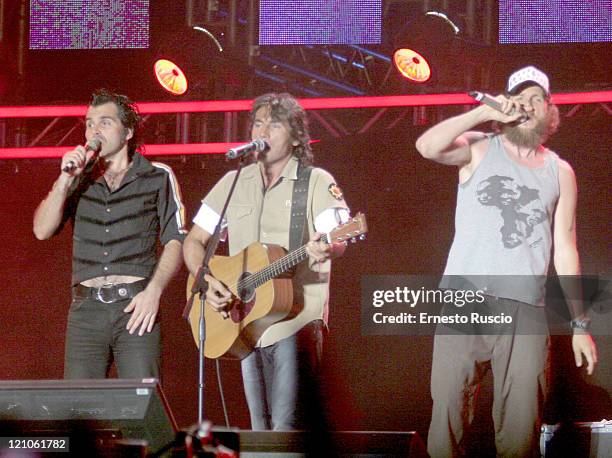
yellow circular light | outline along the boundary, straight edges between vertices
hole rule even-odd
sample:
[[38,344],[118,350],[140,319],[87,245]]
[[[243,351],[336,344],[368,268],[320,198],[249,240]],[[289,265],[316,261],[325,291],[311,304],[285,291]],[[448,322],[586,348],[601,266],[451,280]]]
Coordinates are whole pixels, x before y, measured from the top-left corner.
[[188,85],[187,79],[183,71],[176,64],[169,60],[165,59],[158,59],[154,65],[154,72],[158,82],[165,90],[175,95],[182,95],[187,91]]
[[394,64],[397,69],[405,78],[418,83],[423,83],[429,80],[431,76],[431,68],[427,60],[422,55],[415,51],[407,48],[400,48],[393,53],[393,60]]

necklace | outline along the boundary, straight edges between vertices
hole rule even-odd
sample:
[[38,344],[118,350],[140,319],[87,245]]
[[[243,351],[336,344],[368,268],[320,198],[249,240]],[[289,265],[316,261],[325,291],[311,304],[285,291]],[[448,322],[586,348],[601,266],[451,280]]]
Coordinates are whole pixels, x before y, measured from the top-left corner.
[[124,173],[131,167],[131,163],[125,167],[117,172],[113,173],[109,172],[108,170],[104,172],[104,176],[108,186],[111,191],[113,191],[117,189],[121,183]]

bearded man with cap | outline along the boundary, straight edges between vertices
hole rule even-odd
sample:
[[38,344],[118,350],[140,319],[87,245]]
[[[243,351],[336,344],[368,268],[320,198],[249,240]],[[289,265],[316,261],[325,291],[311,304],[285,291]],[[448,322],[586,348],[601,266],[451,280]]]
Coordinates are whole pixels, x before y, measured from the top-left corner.
[[[458,189],[454,237],[441,284],[442,288],[459,290],[468,285],[484,293],[485,301],[477,308],[482,315],[511,317],[511,323],[500,327],[473,327],[470,332],[460,332],[439,324],[435,337],[431,379],[432,415],[428,438],[428,451],[433,458],[465,455],[465,434],[474,416],[475,400],[480,381],[490,365],[494,379],[492,415],[498,456],[536,456],[539,428],[546,387],[549,339],[544,310],[544,286],[554,244],[554,266],[558,276],[579,276],[580,268],[576,240],[575,213],[577,194],[576,180],[571,166],[542,144],[559,128],[559,112],[550,99],[550,86],[548,76],[532,65],[516,71],[509,78],[505,94],[496,97],[500,110],[483,104],[470,111],[443,121],[427,130],[416,142],[416,148],[422,156],[440,163],[458,167]],[[574,333],[572,343],[576,365],[581,367],[585,358],[590,375],[597,361],[596,346],[588,330],[588,320],[579,301],[568,298]],[[489,121],[494,121],[494,133],[472,132],[473,127]]]

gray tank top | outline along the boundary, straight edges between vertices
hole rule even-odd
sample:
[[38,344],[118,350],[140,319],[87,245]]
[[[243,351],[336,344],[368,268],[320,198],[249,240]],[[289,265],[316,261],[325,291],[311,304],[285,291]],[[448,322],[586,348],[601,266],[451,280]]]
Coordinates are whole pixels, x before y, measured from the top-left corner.
[[529,168],[514,161],[506,152],[499,135],[490,137],[488,149],[481,162],[467,182],[459,184],[455,220],[455,234],[440,287],[461,289],[466,287],[466,281],[490,295],[507,298],[535,305],[543,305],[545,281],[551,254],[553,212],[559,196],[558,157],[553,151],[545,150],[544,164],[537,168]]

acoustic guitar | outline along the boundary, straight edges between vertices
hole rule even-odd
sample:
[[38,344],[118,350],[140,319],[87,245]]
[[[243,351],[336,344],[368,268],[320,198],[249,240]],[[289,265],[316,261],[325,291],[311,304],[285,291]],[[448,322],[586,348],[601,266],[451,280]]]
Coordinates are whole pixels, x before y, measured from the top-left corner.
[[[299,311],[294,308],[292,279],[287,273],[295,266],[308,258],[305,245],[288,253],[280,246],[255,242],[234,256],[213,256],[209,265],[212,276],[222,282],[232,293],[235,298],[229,306],[227,317],[216,311],[206,302],[204,307],[206,340],[204,353],[206,357],[213,359],[225,357],[242,359],[250,353],[265,330],[275,323],[294,317]],[[324,234],[321,239],[324,243],[354,241],[364,238],[367,232],[366,215],[359,213],[346,223],[339,226],[328,234]],[[196,294],[189,316],[189,321],[196,344],[199,346],[199,326],[200,314],[199,295]],[[194,278],[189,276],[187,287],[187,297],[191,297]]]

